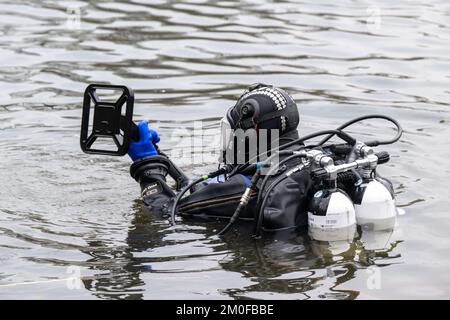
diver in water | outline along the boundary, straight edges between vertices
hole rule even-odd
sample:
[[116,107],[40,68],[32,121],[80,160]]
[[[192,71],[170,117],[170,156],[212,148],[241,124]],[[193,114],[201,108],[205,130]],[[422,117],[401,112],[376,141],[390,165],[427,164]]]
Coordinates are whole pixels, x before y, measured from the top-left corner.
[[[333,130],[324,130],[300,137],[297,130],[299,119],[298,107],[292,97],[283,90],[266,84],[256,84],[249,87],[229,110],[221,123],[222,156],[217,170],[192,181],[158,148],[159,136],[157,132],[149,128],[147,121],[142,121],[136,126],[132,120],[133,93],[128,87],[91,84],[85,91],[80,142],[83,151],[96,154],[121,155],[128,153],[133,161],[129,173],[140,185],[143,202],[150,211],[171,217],[172,225],[176,223],[175,215],[187,218],[224,219],[229,222],[218,234],[225,234],[238,219],[254,221],[253,235],[259,237],[262,231],[294,230],[308,226],[309,233],[314,239],[331,241],[354,237],[357,224],[373,230],[391,229],[395,224],[397,212],[392,183],[378,174],[377,166],[390,160],[388,152],[375,152],[373,147],[394,143],[399,140],[403,130],[397,121],[385,115],[367,115],[349,121]],[[368,119],[383,119],[395,125],[398,134],[387,140],[358,141],[343,130],[351,125]],[[104,101],[97,96],[96,89],[123,90],[122,96],[114,103]],[[111,137],[119,151],[96,149],[92,146],[98,137]],[[92,133],[88,135],[90,110],[93,103],[94,111]],[[323,136],[322,141],[312,145],[305,145],[305,141]],[[176,181],[176,191],[168,185],[166,179],[168,175]],[[332,137],[339,137],[344,143],[330,143]],[[126,113],[122,109],[126,101]]]
[[[203,181],[192,188],[191,194],[181,199],[177,208],[179,214],[185,217],[197,216],[228,219],[233,215],[241,197],[248,186],[256,171],[255,165],[244,165],[254,155],[259,156],[267,150],[260,150],[261,139],[265,139],[269,148],[276,145],[280,146],[298,139],[299,112],[295,101],[284,90],[263,84],[256,84],[247,89],[234,106],[230,108],[222,122],[222,140],[225,145],[222,160],[230,173]],[[155,144],[161,140],[156,131],[149,129],[147,122],[143,121],[138,124],[140,140],[131,143],[128,153],[134,162],[131,167],[131,176],[140,183],[144,204],[153,211],[168,215],[173,205],[176,194],[166,183],[167,167],[166,156],[158,152]],[[263,230],[275,230],[293,228],[306,225],[307,194],[311,184],[311,179],[308,171],[303,171],[298,174],[292,175],[274,188],[265,204],[262,222]],[[253,196],[239,218],[244,219],[253,219],[258,206],[257,197]],[[302,163],[300,157],[286,162],[283,168],[284,172]],[[289,146],[290,150],[300,150],[303,146],[303,142]],[[235,131],[241,129],[240,139],[245,140],[238,146],[238,138]],[[267,187],[277,175],[273,174],[266,183]],[[269,136],[261,134],[265,129]],[[254,133],[254,144],[250,142]],[[227,125],[231,132],[226,133]],[[240,157],[244,161],[237,161]]]

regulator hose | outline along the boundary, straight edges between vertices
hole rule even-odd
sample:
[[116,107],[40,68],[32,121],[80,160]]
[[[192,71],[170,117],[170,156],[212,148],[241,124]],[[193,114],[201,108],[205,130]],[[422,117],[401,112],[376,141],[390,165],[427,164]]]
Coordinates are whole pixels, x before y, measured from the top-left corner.
[[[299,153],[291,155],[290,156],[284,159],[277,164],[277,167],[272,168],[265,176],[260,187],[260,190],[263,191],[266,184],[271,175],[276,171],[274,170],[279,170],[280,167],[287,162],[295,158],[299,157],[303,157],[306,155],[302,154],[297,154]],[[259,192],[257,200],[257,207],[259,207],[262,195],[261,196],[262,192]]]
[[[364,143],[369,146],[374,146],[390,144],[397,142],[403,134],[403,130],[400,124],[396,120],[391,117],[384,115],[376,114],[372,114],[355,118],[345,123],[334,130],[325,130],[314,133],[307,135],[283,145],[278,148],[280,150],[281,150],[290,146],[297,143],[301,143],[307,140],[317,137],[321,135],[328,135],[324,139],[314,146],[314,147],[322,145],[329,140],[335,135],[339,135],[339,134],[352,138],[341,130],[358,122],[369,119],[383,119],[388,121],[394,124],[397,129],[397,133],[395,137],[389,140],[381,141],[377,140],[371,141]],[[242,170],[252,161],[256,161],[256,158],[253,158],[243,165],[238,166],[232,171],[231,175],[232,175]],[[260,156],[276,150],[276,148],[261,154]]]
[[175,220],[176,210],[179,202],[185,193],[189,190],[195,185],[207,179],[216,177],[222,174],[228,173],[230,169],[230,167],[226,166],[228,167],[221,168],[215,171],[201,177],[194,181],[190,183],[179,192],[176,197],[174,201],[173,205],[171,209],[171,224],[174,225],[176,224]]
[[263,199],[261,206],[258,211],[257,219],[255,220],[254,231],[254,237],[258,238],[260,236],[263,218],[264,207],[266,206],[267,200],[270,193],[275,187],[276,186],[284,180],[288,178],[288,176],[287,175],[283,175],[279,177],[269,186],[269,187]]
[[230,176],[235,174],[241,171],[247,167],[251,162],[257,160],[257,157],[260,157],[274,151],[281,150],[296,144],[303,143],[303,142],[316,137],[329,134],[330,138],[335,135],[339,136],[342,139],[351,145],[354,145],[356,142],[356,140],[346,133],[342,131],[334,129],[324,130],[309,134],[292,141],[283,145],[278,148],[272,149],[260,154],[257,156],[252,158],[244,164],[237,166],[230,174]]
[[[256,215],[255,216],[254,227],[254,231],[253,232],[255,237],[259,237],[263,218],[263,210],[258,210],[258,214]],[[260,191],[258,194],[257,203],[256,208],[260,208],[260,209],[264,206],[262,205],[260,206],[261,199],[262,197],[262,193],[265,187],[270,176],[273,172],[275,170],[271,170],[265,177],[260,187]],[[299,157],[304,157],[304,155],[302,154],[294,154],[281,161],[278,165],[278,169],[279,168],[285,163],[292,159]],[[272,184],[269,188],[268,191],[269,193],[273,189]],[[274,183],[275,184],[276,180]]]
[[178,193],[175,199],[171,209],[171,224],[174,225],[176,224],[175,219],[176,211],[178,204],[178,203],[186,192],[192,188],[195,185],[207,179],[208,178],[204,179],[204,177],[202,177],[190,183]]
[[238,218],[241,213],[246,207],[252,195],[256,190],[256,184],[261,174],[261,169],[258,169],[252,178],[249,185],[246,189],[240,200],[239,204],[234,213],[225,227],[220,231],[218,233],[219,236],[223,235],[227,232],[228,232]]
[[[338,127],[337,130],[343,130],[349,126],[361,121],[369,119],[383,119],[394,124],[397,130],[397,134],[391,139],[382,141],[376,140],[365,142],[366,145],[370,146],[374,146],[390,144],[397,142],[403,134],[403,130],[400,124],[394,119],[388,116],[384,115],[376,114],[362,116],[351,120]],[[330,134],[321,141],[318,145],[322,145],[334,136]]]
[[[280,149],[284,149],[295,144],[302,143],[307,140],[309,140],[316,137],[327,134],[331,137],[335,135],[337,135],[337,136],[351,145],[354,145],[356,142],[356,140],[348,134],[343,131],[340,129],[331,129],[329,130],[324,130],[309,134],[300,138],[285,144],[280,147]],[[319,143],[320,146],[323,143]]]
[[294,153],[294,151],[288,150],[281,151],[276,151],[276,154],[272,155],[262,163],[257,163],[256,166],[257,169],[251,180],[249,185],[244,192],[236,209],[229,221],[229,222],[217,235],[224,235],[232,226],[238,218],[240,214],[246,207],[249,201],[251,196],[257,189],[256,185],[261,175],[261,169],[268,166],[272,159],[277,155],[281,155],[290,154]]

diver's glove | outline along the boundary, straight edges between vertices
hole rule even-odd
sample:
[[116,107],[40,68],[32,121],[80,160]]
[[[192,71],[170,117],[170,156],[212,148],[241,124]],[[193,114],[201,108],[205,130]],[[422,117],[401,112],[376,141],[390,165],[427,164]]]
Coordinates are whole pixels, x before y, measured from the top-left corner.
[[158,155],[158,152],[156,148],[155,144],[159,142],[160,138],[157,132],[153,130],[149,129],[148,123],[145,119],[138,124],[139,134],[139,141],[132,141],[129,147],[128,154],[134,162],[135,161],[146,157]]

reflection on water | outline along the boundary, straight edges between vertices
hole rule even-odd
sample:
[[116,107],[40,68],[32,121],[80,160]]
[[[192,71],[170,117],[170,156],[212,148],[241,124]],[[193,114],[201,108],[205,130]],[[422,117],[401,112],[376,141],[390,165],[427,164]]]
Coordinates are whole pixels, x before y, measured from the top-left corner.
[[[166,280],[174,277],[190,284],[192,280],[208,279],[210,274],[213,282],[213,275],[224,271],[239,274],[249,279],[244,287],[229,288],[230,283],[223,283],[224,288],[219,288],[222,294],[236,299],[249,298],[280,298],[313,299],[325,298],[340,299],[352,299],[358,297],[359,292],[355,290],[341,290],[335,287],[355,277],[356,270],[375,265],[383,258],[382,266],[390,265],[390,259],[396,259],[399,255],[390,253],[398,242],[392,238],[392,232],[364,232],[362,238],[328,242],[311,240],[305,233],[279,233],[260,240],[251,239],[248,235],[251,231],[251,226],[241,224],[239,228],[222,240],[215,236],[216,231],[212,225],[183,225],[174,233],[168,226],[161,228],[161,224],[166,225],[166,221],[153,217],[141,212],[136,212],[126,240],[127,247],[117,252],[87,253],[91,255],[90,263],[97,274],[83,281],[85,287],[99,297],[133,298],[156,297],[163,291],[178,292],[180,287],[167,287]],[[145,280],[153,277],[152,285],[154,293],[145,292]],[[199,291],[194,293],[208,295],[212,293]],[[90,247],[98,247],[102,244],[91,243]],[[112,269],[110,259],[115,261]],[[173,244],[170,239],[178,238]]]
[[[449,245],[448,185],[450,77],[450,5],[444,1],[321,1],[176,1],[28,1],[5,1],[0,3],[0,151],[0,298],[186,298],[199,299],[232,298],[318,299],[391,298],[449,298],[450,283],[445,274],[450,266]],[[350,118],[369,113],[382,113],[398,118],[407,132],[398,144],[382,148],[392,154],[392,162],[380,169],[384,176],[391,177],[397,193],[397,203],[407,213],[399,217],[399,225],[394,233],[360,232],[352,242],[313,241],[305,234],[277,234],[258,241],[251,239],[245,226],[222,239],[214,236],[220,225],[190,222],[171,228],[166,220],[148,215],[138,199],[138,187],[128,174],[130,159],[84,155],[78,145],[82,91],[90,81],[125,84],[133,88],[137,97],[136,119],[150,118],[161,134],[163,151],[177,152],[180,140],[172,133],[179,128],[192,132],[192,120],[202,120],[213,128],[228,107],[248,84],[256,82],[272,83],[289,90],[300,106],[302,135],[320,129],[335,127]],[[364,139],[392,133],[379,121],[350,129]],[[176,159],[192,177],[214,168],[213,162],[198,166]],[[82,276],[82,287],[70,289],[65,280],[74,273]],[[373,286],[373,275],[381,276],[379,286]]]

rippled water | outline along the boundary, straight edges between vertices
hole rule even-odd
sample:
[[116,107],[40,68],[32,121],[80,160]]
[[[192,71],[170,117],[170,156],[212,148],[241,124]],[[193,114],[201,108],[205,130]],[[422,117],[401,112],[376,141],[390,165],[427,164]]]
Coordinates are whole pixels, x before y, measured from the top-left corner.
[[[1,0],[0,8],[0,298],[170,298],[213,299],[217,298],[334,299],[373,298],[450,298],[450,229],[448,180],[450,176],[449,157],[450,85],[450,4],[446,1],[249,1],[90,1],[80,2],[23,0],[19,2]],[[193,129],[190,120],[204,120],[214,127],[227,108],[248,84],[256,82],[272,83],[287,89],[299,103],[301,115],[300,133],[334,127],[352,117],[370,113],[383,113],[397,118],[407,131],[400,142],[384,149],[392,154],[393,161],[380,170],[395,184],[398,203],[405,211],[394,234],[366,235],[350,244],[314,242],[305,235],[281,235],[254,242],[243,230],[222,239],[213,236],[218,226],[191,222],[172,228],[167,221],[147,214],[140,201],[138,185],[128,176],[130,159],[84,155],[79,148],[80,105],[83,89],[91,82],[125,84],[135,89],[137,101],[136,119],[147,117],[155,121],[163,139],[162,148],[169,151],[177,147],[172,134],[175,128]],[[364,136],[393,134],[381,122],[354,128]],[[180,160],[182,167],[192,176],[197,176],[214,164],[195,166]],[[69,280],[72,275],[81,275],[83,280],[80,288]],[[381,276],[378,287],[370,278],[375,271]]]

